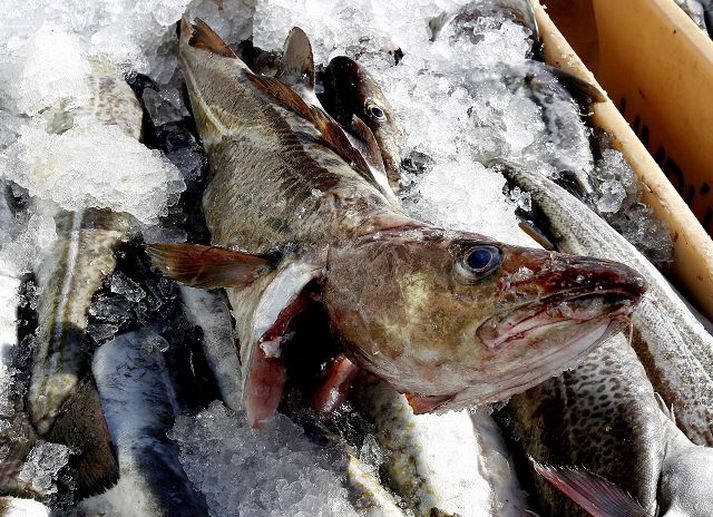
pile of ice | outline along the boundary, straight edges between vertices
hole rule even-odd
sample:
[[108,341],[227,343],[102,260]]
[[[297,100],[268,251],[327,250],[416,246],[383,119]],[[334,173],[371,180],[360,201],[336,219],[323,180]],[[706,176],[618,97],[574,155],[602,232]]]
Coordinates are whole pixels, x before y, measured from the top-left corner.
[[308,516],[357,515],[349,503],[347,491],[342,485],[346,469],[346,461],[338,451],[322,444],[313,443],[304,433],[302,428],[283,415],[278,415],[273,423],[263,429],[254,429],[249,426],[243,413],[234,413],[216,401],[196,417],[179,417],[169,436],[179,444],[180,460],[187,475],[198,489],[205,494],[211,514],[217,516],[240,514],[245,517],[284,516]]

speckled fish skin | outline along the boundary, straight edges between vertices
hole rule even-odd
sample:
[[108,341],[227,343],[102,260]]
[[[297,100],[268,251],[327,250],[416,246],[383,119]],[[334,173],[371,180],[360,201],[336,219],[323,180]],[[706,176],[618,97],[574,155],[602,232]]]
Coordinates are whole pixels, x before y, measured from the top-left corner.
[[[640,362],[622,334],[617,334],[590,353],[579,366],[512,398],[508,406],[517,439],[527,455],[544,464],[582,467],[612,482],[635,498],[649,514],[654,515],[657,507],[657,490],[666,444],[659,408],[652,387]],[[588,515],[572,501],[553,487],[542,477],[534,475],[538,499],[545,515]]]
[[[115,267],[114,249],[121,240],[126,238],[131,226],[130,217],[107,210],[91,208],[69,213],[39,204],[38,209],[54,216],[58,238],[51,250],[45,253],[35,271],[39,289],[37,347],[34,354],[31,381],[27,397],[28,412],[38,433],[46,439],[77,447],[87,453],[76,456],[81,473],[80,480],[81,492],[86,494],[107,486],[116,466],[108,434],[91,376],[89,365],[94,345],[86,333],[88,313],[92,297]],[[86,104],[70,114],[74,121],[85,118],[118,125],[128,134],[138,139],[141,134],[142,111],[136,97],[117,70],[95,63],[87,80],[91,94]],[[54,116],[53,122],[60,125],[62,116]]]
[[[646,287],[634,271],[615,263],[506,245],[478,234],[439,230],[405,216],[397,202],[328,147],[313,123],[255,88],[256,80],[244,63],[222,47],[228,55],[191,45],[192,33],[185,20],[179,52],[199,133],[208,153],[212,173],[204,198],[204,209],[213,244],[253,254],[282,253],[278,264],[247,287],[226,289],[236,316],[243,368],[263,347],[255,346],[274,320],[263,325],[259,320],[281,312],[264,299],[290,296],[316,277],[323,287],[323,301],[336,331],[342,337],[348,355],[363,367],[390,382],[397,390],[440,399],[439,407],[462,407],[500,399],[533,385],[564,369],[607,335],[618,319],[624,318]],[[483,279],[463,265],[474,249],[486,252],[495,265]]]
[[583,253],[624,262],[638,271],[647,279],[649,290],[631,316],[635,331],[632,344],[655,389],[674,410],[678,424],[693,442],[700,445],[713,446],[713,337],[707,333],[668,284],[663,275],[627,241],[581,202],[549,180],[534,172],[505,168],[504,172],[512,182],[528,192],[547,218],[559,249],[573,253]]

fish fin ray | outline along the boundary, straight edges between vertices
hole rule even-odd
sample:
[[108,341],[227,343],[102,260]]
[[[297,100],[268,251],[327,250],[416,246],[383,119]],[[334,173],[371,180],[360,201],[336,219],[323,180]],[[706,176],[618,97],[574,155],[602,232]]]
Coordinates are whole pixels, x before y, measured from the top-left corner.
[[351,129],[360,141],[364,143],[366,151],[366,159],[369,164],[380,172],[386,174],[381,151],[374,135],[370,128],[356,115],[352,115],[352,122]]
[[567,467],[556,467],[542,464],[530,458],[537,473],[545,478],[549,483],[569,497],[582,508],[595,517],[651,517],[637,501],[625,491],[609,481],[583,469]]
[[247,77],[250,81],[257,89],[261,93],[268,97],[282,107],[294,112],[310,122],[314,122],[312,111],[305,101],[289,86],[278,79],[274,77],[264,76],[260,76],[253,74],[247,74]]
[[422,414],[432,412],[454,397],[452,395],[434,396],[422,396],[408,392],[405,396],[415,415],[416,414]]
[[365,179],[381,191],[381,188],[364,156],[353,146],[346,134],[338,123],[319,107],[312,106],[311,109],[315,126],[321,132],[323,143],[341,157]]
[[276,77],[289,86],[302,85],[310,90],[314,90],[315,82],[315,71],[313,53],[310,41],[308,37],[302,29],[298,27],[294,27],[290,32],[285,42],[282,60],[278,71]]
[[254,255],[220,247],[178,243],[165,243],[159,244],[147,245],[147,251],[151,258],[154,265],[160,269],[168,276],[187,285],[207,289],[212,289],[224,287],[242,287],[251,283],[274,265],[274,261],[269,257],[261,255]]
[[[190,34],[189,45],[195,48],[205,49],[227,58],[237,58],[236,54],[222,38],[205,22],[199,18],[195,18],[193,25],[187,28],[191,30]],[[181,29],[182,34],[184,29],[188,24],[188,19],[184,16],[182,20]]]

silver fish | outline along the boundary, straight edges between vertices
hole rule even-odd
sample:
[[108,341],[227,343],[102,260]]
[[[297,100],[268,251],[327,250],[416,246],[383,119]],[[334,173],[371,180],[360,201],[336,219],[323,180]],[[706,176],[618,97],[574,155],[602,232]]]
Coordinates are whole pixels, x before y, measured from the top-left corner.
[[[203,496],[195,491],[179,462],[177,446],[167,438],[166,434],[172,427],[177,411],[175,391],[161,353],[168,347],[168,342],[147,329],[121,335],[101,347],[94,356],[92,369],[101,398],[101,402],[118,455],[120,473],[119,484],[111,490],[115,493],[104,495],[111,500],[119,498],[121,515],[173,516],[178,515],[207,516],[208,512]],[[91,502],[101,508],[102,500]]]
[[[203,288],[226,287],[236,320],[242,360],[245,408],[252,426],[271,420],[281,399],[286,373],[280,350],[292,318],[311,299],[320,298],[351,360],[409,395],[412,406],[419,412],[471,406],[505,398],[541,381],[574,362],[615,328],[646,288],[634,270],[612,262],[510,246],[474,233],[446,231],[406,217],[389,187],[380,182],[335,121],[279,79],[256,76],[206,24],[198,20],[193,28],[183,19],[179,50],[199,133],[208,153],[212,173],[204,198],[204,210],[214,246],[162,244],[149,247],[155,263],[173,278]],[[288,83],[314,75],[309,58],[291,65]]]
[[700,445],[713,445],[713,338],[688,310],[660,272],[627,241],[581,202],[551,181],[536,172],[506,167],[502,170],[510,181],[529,193],[534,201],[547,218],[557,246],[564,251],[575,253],[587,253],[603,258],[622,261],[640,272],[648,280],[649,290],[631,316],[635,330],[633,345],[655,389],[676,412],[678,423],[692,441]]

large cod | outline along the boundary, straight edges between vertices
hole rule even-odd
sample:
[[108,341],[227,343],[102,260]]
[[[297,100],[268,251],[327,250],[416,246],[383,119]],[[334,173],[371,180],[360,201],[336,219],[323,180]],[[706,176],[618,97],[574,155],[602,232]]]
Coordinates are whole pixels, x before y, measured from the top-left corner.
[[506,245],[479,234],[444,230],[410,218],[402,210],[383,172],[373,167],[353,145],[340,127],[321,107],[314,93],[314,68],[310,43],[297,27],[289,34],[276,76],[257,76],[202,20],[192,25],[183,17],[179,53],[199,133],[208,153],[211,172],[203,203],[213,246],[165,243],[149,247],[155,263],[170,276],[194,287],[226,289],[235,316],[243,373],[243,399],[250,424],[258,427],[272,418],[280,402],[287,373],[281,352],[292,318],[315,299],[321,300],[349,360],[385,380],[407,396],[415,412],[461,408],[504,399],[540,382],[570,366],[620,326],[646,288],[641,276],[629,267],[610,261]]

